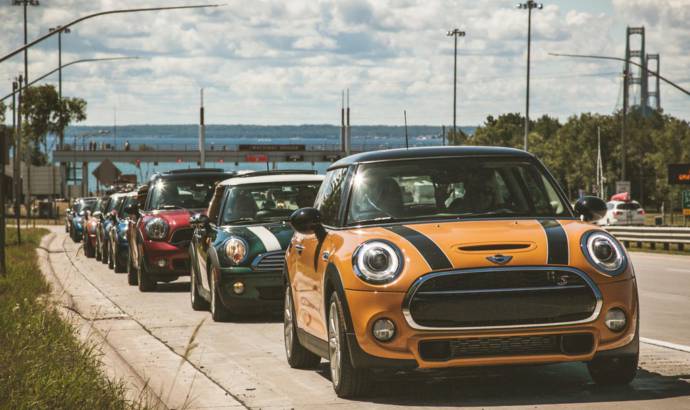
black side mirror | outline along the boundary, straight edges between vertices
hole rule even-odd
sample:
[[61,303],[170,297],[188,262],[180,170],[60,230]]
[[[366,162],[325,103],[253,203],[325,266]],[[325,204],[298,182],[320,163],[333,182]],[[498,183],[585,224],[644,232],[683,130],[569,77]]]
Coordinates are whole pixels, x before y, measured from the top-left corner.
[[129,215],[134,215],[138,213],[138,207],[134,204],[129,204],[124,208],[124,212]]
[[289,223],[295,231],[304,234],[321,233],[324,229],[321,223],[321,218],[320,213],[316,208],[309,207],[299,209],[292,213],[289,219]]
[[208,215],[200,213],[198,213],[191,216],[189,221],[191,226],[199,228],[204,228],[208,226],[210,222]]
[[604,217],[607,211],[607,205],[602,199],[592,196],[586,196],[576,202],[574,209],[577,215],[581,216],[584,221],[590,222],[595,221]]

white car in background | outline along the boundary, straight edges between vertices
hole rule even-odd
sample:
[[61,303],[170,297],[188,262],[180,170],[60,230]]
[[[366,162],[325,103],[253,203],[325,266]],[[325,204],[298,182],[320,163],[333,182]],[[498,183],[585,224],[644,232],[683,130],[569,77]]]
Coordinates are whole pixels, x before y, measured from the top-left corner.
[[644,225],[645,217],[645,211],[637,201],[620,201],[615,200],[607,202],[607,214],[596,223],[601,226],[610,225]]

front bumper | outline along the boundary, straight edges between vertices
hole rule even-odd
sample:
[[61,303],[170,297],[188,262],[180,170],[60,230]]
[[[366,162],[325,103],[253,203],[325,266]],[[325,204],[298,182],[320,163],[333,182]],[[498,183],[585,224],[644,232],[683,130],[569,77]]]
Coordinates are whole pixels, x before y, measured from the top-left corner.
[[[248,312],[255,309],[264,310],[273,310],[282,308],[284,296],[284,277],[282,272],[257,272],[253,271],[249,268],[222,268],[218,270],[219,278],[219,293],[220,299],[224,306],[231,310],[245,309]],[[233,285],[238,282],[244,283],[244,291],[240,294],[235,293],[233,289]]]
[[[599,285],[602,296],[602,308],[597,318],[590,322],[582,324],[501,329],[471,330],[421,330],[410,327],[401,310],[406,293],[398,292],[380,292],[345,290],[352,321],[351,329],[347,329],[353,361],[358,357],[362,358],[362,363],[352,363],[361,367],[410,367],[411,362],[420,368],[439,368],[486,365],[525,364],[588,361],[613,349],[632,349],[631,345],[636,342],[637,319],[637,304],[635,279]],[[526,354],[470,355],[459,358],[441,359],[430,357],[426,348],[432,342],[449,343],[462,345],[488,343],[507,338],[514,340],[538,340],[543,337],[559,340],[572,340],[574,335],[590,336],[591,344],[586,350],[568,354],[557,352]],[[392,341],[385,343],[377,341],[371,334],[374,321],[384,317],[395,322],[397,333]],[[612,332],[604,324],[605,313],[614,306],[623,309],[629,318],[627,328],[619,333]]]
[[188,276],[190,273],[190,261],[188,245],[175,245],[167,242],[147,240],[143,245],[144,251],[144,262],[146,265],[146,271],[149,276],[160,278],[175,278],[181,276]]

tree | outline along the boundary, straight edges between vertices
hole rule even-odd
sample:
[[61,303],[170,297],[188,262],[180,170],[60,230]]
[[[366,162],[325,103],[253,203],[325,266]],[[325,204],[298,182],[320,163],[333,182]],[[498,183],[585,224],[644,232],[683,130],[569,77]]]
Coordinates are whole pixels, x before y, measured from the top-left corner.
[[7,108],[4,102],[0,101],[0,124],[4,124],[6,117],[5,118],[6,112],[6,108]]
[[47,137],[48,133],[61,134],[70,123],[86,120],[86,103],[83,99],[66,97],[61,100],[53,85],[43,85],[27,88],[23,95],[21,111],[25,118],[23,126],[23,141],[30,156],[30,162],[34,165],[45,165],[47,161]]

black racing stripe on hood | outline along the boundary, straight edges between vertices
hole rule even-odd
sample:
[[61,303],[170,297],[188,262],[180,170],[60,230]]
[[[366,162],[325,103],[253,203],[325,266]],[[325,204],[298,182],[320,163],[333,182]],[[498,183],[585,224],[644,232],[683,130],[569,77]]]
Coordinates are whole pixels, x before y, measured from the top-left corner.
[[423,234],[406,226],[400,225],[396,226],[384,227],[388,230],[401,236],[413,245],[425,259],[433,271],[434,270],[451,269],[452,265],[450,261],[443,251],[429,238]]
[[568,236],[562,226],[557,220],[539,220],[540,223],[545,231],[547,237],[548,251],[547,264],[554,265],[568,265],[569,261]]

